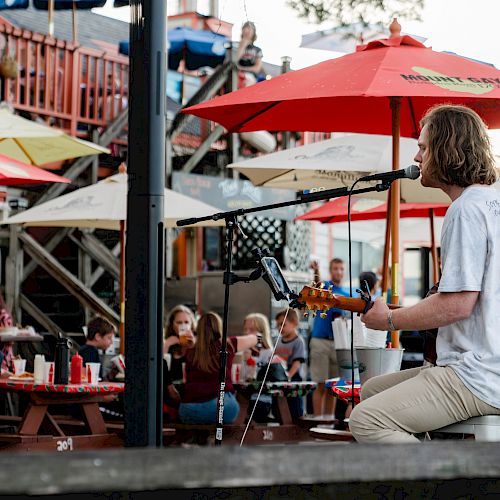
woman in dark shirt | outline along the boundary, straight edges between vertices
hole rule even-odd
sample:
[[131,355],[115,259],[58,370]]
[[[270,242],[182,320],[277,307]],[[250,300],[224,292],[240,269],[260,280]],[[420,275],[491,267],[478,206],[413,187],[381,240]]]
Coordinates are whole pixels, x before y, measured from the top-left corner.
[[257,38],[256,29],[254,22],[246,21],[242,27],[241,36],[236,57],[238,68],[245,73],[245,86],[246,86],[256,83],[258,77],[262,70],[262,61],[263,55],[262,50],[257,46],[253,44]]
[[196,327],[195,317],[190,309],[183,305],[178,305],[171,310],[167,320],[165,329],[164,354],[170,354],[170,364],[169,368],[171,377],[173,381],[179,381],[184,379],[182,366],[185,360],[184,357],[187,350],[193,346],[195,342],[195,338],[194,334]]
[[[203,315],[198,322],[196,344],[186,352],[185,358],[186,366],[186,380],[183,397],[179,410],[180,420],[185,423],[204,424],[216,423],[217,398],[219,390],[219,362],[221,346],[222,328],[222,322],[220,316],[212,312]],[[229,337],[227,347],[228,355],[227,359],[224,407],[224,423],[233,423],[237,418],[239,411],[239,405],[235,397],[231,377],[233,360],[236,352],[254,347],[257,343],[257,336],[252,334],[235,337]]]

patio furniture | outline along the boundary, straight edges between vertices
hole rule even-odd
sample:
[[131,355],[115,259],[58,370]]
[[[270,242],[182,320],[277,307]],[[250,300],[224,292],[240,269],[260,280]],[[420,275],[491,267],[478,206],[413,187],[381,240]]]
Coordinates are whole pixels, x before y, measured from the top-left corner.
[[[122,440],[115,434],[109,433],[99,408],[99,403],[114,399],[117,394],[124,391],[124,384],[118,383],[100,383],[96,385],[84,384],[36,384],[32,381],[20,381],[3,378],[0,382],[0,391],[9,392],[20,392],[29,393],[30,401],[15,434],[0,434],[0,450],[30,451],[34,450],[57,451],[71,451],[75,450],[122,446]],[[73,405],[80,408],[86,428],[83,435],[68,434],[62,430],[60,426],[49,412],[49,406]],[[42,431],[52,433],[43,435]]]
[[469,434],[473,435],[476,441],[495,442],[500,441],[500,415],[486,415],[484,416],[473,417],[464,421],[455,423],[433,431],[434,432],[456,434]]

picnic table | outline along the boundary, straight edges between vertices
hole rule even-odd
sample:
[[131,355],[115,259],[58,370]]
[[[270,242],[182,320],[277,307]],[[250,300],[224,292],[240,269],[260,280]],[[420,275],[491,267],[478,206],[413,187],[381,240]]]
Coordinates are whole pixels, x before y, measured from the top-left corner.
[[[244,441],[245,444],[257,444],[293,442],[310,440],[308,430],[292,419],[286,398],[306,396],[310,392],[316,389],[317,383],[309,381],[299,382],[266,382],[262,393],[274,396],[277,404],[272,408],[277,421],[275,425],[270,425],[251,423]],[[246,421],[250,395],[258,391],[261,385],[261,381],[252,381],[254,382],[234,384],[239,395],[238,400],[240,404],[240,412],[235,424],[243,427]],[[243,433],[239,432],[238,438],[241,439]],[[227,436],[230,442],[231,436]]]
[[[325,387],[330,388],[335,396],[347,402],[351,402],[352,396],[352,381],[339,378],[333,378],[325,380]],[[360,397],[361,385],[359,382],[355,382],[354,387],[354,399],[357,405],[360,401]]]
[[[14,434],[0,434],[0,450],[11,449],[28,451],[35,450],[69,451],[87,449],[121,446],[123,441],[115,434],[109,433],[99,408],[99,403],[115,399],[118,394],[124,391],[124,383],[74,384],[61,384],[35,383],[31,380],[0,379],[0,392],[29,393],[29,402],[26,410]],[[59,424],[49,411],[49,407],[60,407],[70,405],[80,408],[85,426],[85,434],[71,434],[64,432]]]

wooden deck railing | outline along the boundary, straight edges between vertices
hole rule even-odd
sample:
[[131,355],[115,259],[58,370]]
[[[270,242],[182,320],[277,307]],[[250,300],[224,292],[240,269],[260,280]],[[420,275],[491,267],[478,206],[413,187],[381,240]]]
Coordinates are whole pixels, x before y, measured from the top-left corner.
[[0,99],[9,103],[16,109],[34,114],[75,136],[87,136],[90,128],[105,127],[128,105],[128,57],[107,53],[18,28],[0,25],[0,54],[7,46],[7,53],[16,59],[18,72],[16,78],[2,78]]

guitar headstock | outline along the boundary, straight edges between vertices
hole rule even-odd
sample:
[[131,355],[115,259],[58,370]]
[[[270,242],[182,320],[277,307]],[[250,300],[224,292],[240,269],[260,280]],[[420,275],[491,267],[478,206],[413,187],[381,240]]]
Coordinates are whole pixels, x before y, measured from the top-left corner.
[[[357,312],[363,312],[365,308],[366,304],[362,299],[347,297],[333,293],[332,288],[316,287],[306,285],[302,289],[299,294],[297,301],[302,304],[305,309],[313,312],[313,317],[319,312],[321,318],[326,318],[327,312],[330,308],[335,308]],[[306,310],[304,317],[308,314]]]

